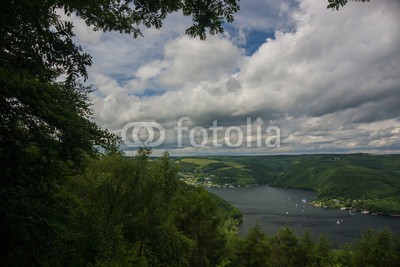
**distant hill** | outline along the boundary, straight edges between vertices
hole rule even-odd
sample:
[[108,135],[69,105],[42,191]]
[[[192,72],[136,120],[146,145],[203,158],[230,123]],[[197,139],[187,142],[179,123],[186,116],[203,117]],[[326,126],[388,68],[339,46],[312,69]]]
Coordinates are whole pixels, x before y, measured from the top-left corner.
[[253,156],[181,158],[175,158],[180,167],[180,177],[188,183],[215,186],[242,186],[258,184],[269,184],[273,186],[315,190],[317,194],[317,204],[332,207],[343,207],[387,214],[400,214],[400,155],[340,154],[322,155],[259,156]]

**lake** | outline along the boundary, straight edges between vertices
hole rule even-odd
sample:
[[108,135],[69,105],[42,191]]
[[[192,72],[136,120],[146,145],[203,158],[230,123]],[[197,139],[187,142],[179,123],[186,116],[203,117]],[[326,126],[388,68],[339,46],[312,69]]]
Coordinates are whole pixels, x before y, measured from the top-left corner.
[[244,217],[243,223],[239,227],[239,235],[245,235],[250,228],[254,226],[258,221],[268,234],[275,233],[279,227],[288,226],[294,229],[299,234],[303,234],[306,229],[315,237],[323,233],[328,235],[333,245],[338,248],[341,244],[353,241],[357,237],[369,229],[381,230],[387,227],[397,234],[400,234],[400,217],[378,216],[345,210],[313,207],[310,203],[315,199],[316,194],[312,191],[281,188],[275,188],[267,186],[250,186],[252,187],[226,188],[211,187],[206,189],[224,199],[240,210]]

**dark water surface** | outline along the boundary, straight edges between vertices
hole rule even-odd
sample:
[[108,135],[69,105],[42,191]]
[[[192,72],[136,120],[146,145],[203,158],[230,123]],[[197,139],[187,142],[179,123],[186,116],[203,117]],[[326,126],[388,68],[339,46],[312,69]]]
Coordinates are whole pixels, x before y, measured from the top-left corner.
[[[253,187],[229,188],[208,188],[207,190],[215,194],[224,199],[240,210],[244,217],[244,221],[239,228],[239,235],[245,235],[250,228],[258,221],[267,233],[271,234],[276,232],[279,227],[284,226],[288,226],[296,230],[296,232],[302,234],[306,229],[315,237],[322,233],[328,235],[333,245],[337,247],[348,242],[352,241],[358,236],[370,228],[377,230],[381,230],[387,227],[397,234],[400,234],[400,217],[380,216],[376,216],[369,214],[362,214],[359,212],[350,212],[346,210],[313,207],[310,203],[315,197],[315,193],[311,191],[281,188],[274,188],[266,186],[251,186]],[[306,203],[302,203],[305,199]]]

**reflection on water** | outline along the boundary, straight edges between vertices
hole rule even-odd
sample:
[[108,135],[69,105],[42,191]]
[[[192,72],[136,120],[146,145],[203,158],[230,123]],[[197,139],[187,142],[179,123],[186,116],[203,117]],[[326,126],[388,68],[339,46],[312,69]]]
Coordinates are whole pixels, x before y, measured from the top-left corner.
[[400,234],[400,217],[376,216],[369,214],[364,214],[337,209],[327,209],[315,207],[310,204],[315,197],[315,193],[311,191],[280,188],[274,188],[266,186],[255,186],[253,187],[231,188],[208,188],[208,190],[224,199],[240,210],[244,216],[244,220],[242,224],[239,228],[239,235],[245,235],[249,229],[259,222],[266,232],[272,234],[280,227],[284,226],[288,226],[296,230],[296,232],[301,234],[307,229],[313,236],[317,236],[322,233],[327,234],[334,245],[337,246],[352,241],[358,236],[370,228],[377,230],[381,230],[387,227],[397,234]]

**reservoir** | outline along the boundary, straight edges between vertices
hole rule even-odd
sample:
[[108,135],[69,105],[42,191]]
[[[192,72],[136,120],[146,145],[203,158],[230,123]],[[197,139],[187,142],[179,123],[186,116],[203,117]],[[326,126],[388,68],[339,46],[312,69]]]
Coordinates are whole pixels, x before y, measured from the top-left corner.
[[364,214],[355,211],[351,212],[347,210],[314,207],[310,204],[315,198],[316,194],[312,191],[281,188],[275,188],[267,186],[252,186],[250,187],[220,188],[212,187],[207,190],[224,199],[240,210],[243,215],[243,222],[239,227],[239,235],[243,236],[251,228],[258,222],[268,234],[273,234],[281,227],[287,226],[295,230],[298,234],[302,235],[306,229],[315,237],[321,234],[325,234],[329,237],[332,244],[336,247],[355,240],[356,238],[369,229],[382,230],[387,227],[396,234],[400,234],[400,217],[394,217],[378,215]]

